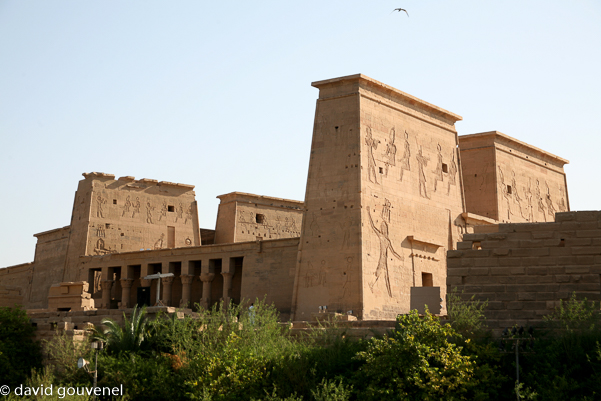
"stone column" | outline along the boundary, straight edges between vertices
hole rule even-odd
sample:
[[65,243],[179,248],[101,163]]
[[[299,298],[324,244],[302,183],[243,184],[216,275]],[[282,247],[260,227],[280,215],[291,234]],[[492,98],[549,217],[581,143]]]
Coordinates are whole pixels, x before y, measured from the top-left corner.
[[113,282],[113,280],[104,279],[103,281],[102,279],[102,308],[105,309],[110,309],[110,294]]
[[165,306],[171,306],[171,301],[172,285],[174,278],[175,277],[163,277],[161,279],[163,287],[163,297],[162,301]]
[[230,292],[232,284],[232,279],[233,273],[231,272],[222,272],[223,280],[223,299],[225,307],[229,306],[230,300]]
[[123,309],[129,308],[129,304],[131,291],[131,287],[133,283],[133,279],[127,278],[120,280],[121,286],[122,288],[121,307]]
[[189,308],[191,307],[190,302],[191,282],[192,283],[194,276],[192,275],[187,274],[185,275],[181,275],[180,277],[182,284],[182,298],[180,301],[180,307],[185,307]]
[[140,278],[140,286],[143,287],[150,287],[151,285],[151,281],[143,278],[150,274],[149,271],[149,263],[145,263],[141,265]]
[[200,278],[203,283],[203,288],[201,304],[205,309],[209,308],[211,300],[211,282],[213,281],[215,274],[213,273],[201,273]]

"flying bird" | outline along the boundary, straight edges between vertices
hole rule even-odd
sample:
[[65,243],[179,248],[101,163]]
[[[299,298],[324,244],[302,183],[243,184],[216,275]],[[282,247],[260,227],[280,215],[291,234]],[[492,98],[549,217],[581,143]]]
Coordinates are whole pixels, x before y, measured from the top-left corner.
[[391,14],[395,11],[402,12],[400,11],[404,11],[407,15],[409,18],[409,16],[408,12],[404,9],[400,8],[398,8],[394,9],[391,13]]

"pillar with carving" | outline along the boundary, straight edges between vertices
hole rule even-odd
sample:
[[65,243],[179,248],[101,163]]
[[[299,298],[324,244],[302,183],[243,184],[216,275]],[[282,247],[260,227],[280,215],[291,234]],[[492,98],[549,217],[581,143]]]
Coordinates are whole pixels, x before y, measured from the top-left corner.
[[111,290],[113,282],[113,280],[104,279],[103,281],[102,279],[102,308],[105,309],[110,309]]

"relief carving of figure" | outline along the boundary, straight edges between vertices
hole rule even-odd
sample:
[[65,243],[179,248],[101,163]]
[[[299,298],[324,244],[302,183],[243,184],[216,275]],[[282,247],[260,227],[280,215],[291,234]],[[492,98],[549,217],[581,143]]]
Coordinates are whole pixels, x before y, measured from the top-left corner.
[[313,287],[313,286],[317,285],[318,281],[318,273],[316,269],[314,269],[313,264],[310,262],[306,262],[308,263],[308,267],[307,272],[305,276],[305,288]]
[[547,211],[549,215],[553,218],[555,217],[556,210],[554,206],[551,198],[550,189],[547,183],[545,182],[547,193],[546,192],[545,200],[547,204]]
[[507,207],[507,216],[508,220],[510,220],[513,213],[511,209],[511,205],[510,200],[512,198],[512,194],[509,190],[504,180],[504,175],[501,167],[499,165],[499,171],[500,189],[502,194],[505,199]]
[[186,218],[184,224],[188,224],[187,223],[188,220],[192,221],[193,212],[192,211],[192,204],[190,204],[186,210]]
[[443,162],[442,149],[440,144],[437,144],[437,152],[438,150],[437,158],[438,160],[436,169],[434,172],[435,177],[434,180],[434,191],[438,190],[437,189],[437,182],[439,181],[443,182],[444,178],[443,171]]
[[245,212],[244,210],[239,210],[239,216],[238,221],[241,223],[246,223],[245,216],[244,218]]
[[390,166],[396,166],[396,155],[397,149],[395,143],[395,128],[393,127],[390,132],[390,139],[387,145],[386,151],[384,155],[386,160],[384,174],[387,178]]
[[321,262],[318,279],[318,285],[325,286],[326,284],[327,265],[325,260],[322,260]]
[[391,217],[391,205],[390,201],[386,198],[385,197],[385,202],[383,206],[381,215],[382,215],[383,220],[388,222],[389,223],[390,223]]
[[138,196],[137,198],[136,196],[136,203],[132,206],[134,206],[134,209],[132,213],[132,218],[135,217],[136,214],[140,214],[140,211],[141,203]]
[[376,150],[380,141],[373,138],[372,136],[372,132],[370,127],[366,127],[367,135],[365,141],[368,148],[368,177],[371,182],[378,184],[376,169],[376,164],[374,156],[372,151]]
[[163,248],[164,238],[165,237],[164,233],[162,233],[159,238],[155,243],[153,247],[153,249],[161,249]]
[[403,156],[400,160],[400,181],[404,180],[403,179],[403,174],[405,170],[410,171],[410,159],[411,153],[410,148],[410,144],[408,139],[409,135],[408,134],[405,130],[404,152]]
[[449,164],[449,169],[448,176],[449,178],[447,195],[451,194],[450,193],[450,189],[451,185],[456,185],[456,175],[458,171],[458,167],[456,162],[455,159],[456,149],[452,149],[454,150],[451,153],[451,160]]
[[545,222],[547,221],[546,218],[545,207],[543,199],[541,195],[539,181],[537,178],[536,184],[535,195],[537,200],[538,206],[538,211],[542,213]]
[[159,218],[159,221],[161,221],[164,216],[166,219],[166,216],[168,209],[166,202],[163,202],[162,206],[161,207]]
[[147,210],[147,214],[146,223],[153,224],[152,216],[152,212],[154,209],[150,202],[147,202],[146,208]]
[[176,213],[177,214],[176,217],[175,222],[179,221],[177,220],[183,218],[183,206],[181,202],[180,202],[177,208]]
[[96,234],[98,237],[105,237],[105,228],[103,224],[99,224],[97,227]]
[[416,158],[418,162],[419,178],[419,190],[420,196],[430,199],[427,193],[426,186],[426,179],[424,170],[430,160],[429,157],[423,156],[422,149],[420,146]]
[[132,204],[130,200],[130,196],[127,196],[126,201],[123,207],[122,218],[126,213],[129,214],[130,208]]
[[105,217],[104,214],[103,205],[107,203],[106,199],[102,198],[101,194],[100,196],[99,194],[97,197],[97,217],[103,218]]
[[527,221],[533,222],[533,206],[532,202],[533,196],[531,182],[531,178],[529,178],[527,190],[525,192],[527,200],[528,206],[528,216]]
[[514,191],[514,195],[513,200],[514,198],[514,203],[517,203],[520,213],[521,217],[525,219],[526,219],[526,216],[524,216],[523,209],[521,204],[522,200],[519,194],[518,188],[516,180],[515,171],[512,170],[512,177],[511,186]]
[[377,283],[379,279],[383,276],[389,296],[392,297],[392,293],[388,267],[388,251],[390,250],[391,253],[400,260],[404,258],[396,252],[393,247],[389,238],[388,225],[385,221],[382,221],[380,230],[377,229],[374,223],[368,208],[368,215],[371,227],[375,232],[379,239],[380,245],[380,252],[378,265],[374,274],[375,278],[369,283],[370,288],[373,293],[374,287]]
[[564,212],[568,210],[567,209],[565,198],[565,192],[563,186],[560,185],[559,189],[560,195],[560,200],[558,203],[558,207],[560,212]]

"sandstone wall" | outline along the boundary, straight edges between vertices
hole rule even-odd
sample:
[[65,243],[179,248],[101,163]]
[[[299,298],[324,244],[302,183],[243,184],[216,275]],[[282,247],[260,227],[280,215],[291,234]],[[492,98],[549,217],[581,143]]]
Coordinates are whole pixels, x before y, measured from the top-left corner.
[[601,300],[601,211],[556,213],[556,222],[540,223],[506,224],[482,227],[487,232],[464,235],[464,241],[458,244],[458,250],[447,252],[448,277],[447,284],[449,290],[456,288],[465,299],[475,295],[476,299],[488,300],[489,306],[485,312],[488,326],[497,331],[515,324],[522,326],[541,324],[543,316],[552,313],[560,299],[566,300],[575,292],[577,297],[597,301]]

